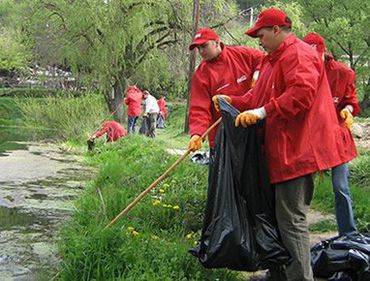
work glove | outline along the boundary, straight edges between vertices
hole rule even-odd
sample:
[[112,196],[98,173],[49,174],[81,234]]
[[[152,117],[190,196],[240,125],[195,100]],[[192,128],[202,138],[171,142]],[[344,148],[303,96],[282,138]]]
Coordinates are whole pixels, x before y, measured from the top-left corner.
[[345,107],[345,108],[341,110],[340,115],[340,116],[344,121],[345,124],[348,129],[351,129],[352,125],[354,121],[353,115],[349,109],[350,108]]
[[200,136],[198,135],[193,135],[190,140],[189,142],[188,149],[189,149],[193,152],[200,149],[202,145],[202,140]]
[[266,116],[266,112],[263,106],[259,108],[245,111],[241,113],[236,117],[235,122],[235,127],[239,127],[240,123],[243,127],[248,127],[252,125],[257,123],[260,120],[264,119]]
[[220,97],[224,98],[227,102],[231,104],[232,102],[232,101],[231,97],[230,97],[226,95],[216,95],[212,97],[212,101],[217,112],[221,111],[220,110],[219,105],[219,99]]

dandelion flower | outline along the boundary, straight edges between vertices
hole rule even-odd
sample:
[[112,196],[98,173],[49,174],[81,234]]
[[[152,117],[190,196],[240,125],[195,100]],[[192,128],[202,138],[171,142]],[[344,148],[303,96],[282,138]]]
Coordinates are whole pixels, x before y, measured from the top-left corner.
[[159,237],[155,235],[152,235],[151,238],[153,240],[159,240]]
[[160,189],[159,192],[161,193],[165,193],[165,190],[164,189]]
[[169,206],[166,204],[162,204],[162,207],[167,208]]
[[172,183],[174,184],[178,182],[174,179],[172,179],[171,182]]
[[193,236],[193,233],[189,233],[186,235],[186,239],[190,240]]
[[171,186],[167,183],[164,183],[163,186],[165,188],[169,188]]
[[160,205],[161,201],[160,203],[160,200],[154,200],[152,204],[154,206]]
[[179,210],[181,208],[177,205],[176,205],[174,206],[173,207],[174,210]]
[[135,227],[129,226],[127,229],[128,231],[132,233],[135,229],[133,228]]
[[132,231],[131,234],[135,237],[136,237],[140,234],[136,231]]

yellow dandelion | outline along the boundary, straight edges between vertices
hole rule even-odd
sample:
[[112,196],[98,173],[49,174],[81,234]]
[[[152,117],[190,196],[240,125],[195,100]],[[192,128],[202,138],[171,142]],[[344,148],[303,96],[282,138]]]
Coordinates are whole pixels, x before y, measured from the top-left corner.
[[131,235],[132,234],[135,238],[136,237],[140,234],[136,231],[132,231]]
[[159,189],[160,194],[161,193],[165,193],[165,190],[163,189]]
[[166,204],[162,204],[162,207],[167,208],[168,205]]
[[172,208],[172,206],[173,205],[169,204],[168,203],[167,208]]
[[186,239],[190,240],[191,238],[192,240],[193,234],[194,233],[190,233],[186,234]]
[[128,231],[132,233],[134,231],[134,227],[130,226],[127,228]]
[[174,184],[178,182],[174,179],[172,179],[171,182],[172,183]]
[[163,186],[165,188],[167,188],[171,186],[167,183],[164,183]]
[[159,240],[159,237],[155,235],[152,235],[151,238],[153,240]]
[[193,245],[197,245],[198,243],[198,241],[194,241],[193,244]]
[[152,204],[154,206],[160,205],[161,201],[160,203],[160,200],[154,200]]
[[179,210],[181,208],[177,205],[176,205],[174,206],[173,207],[174,210]]

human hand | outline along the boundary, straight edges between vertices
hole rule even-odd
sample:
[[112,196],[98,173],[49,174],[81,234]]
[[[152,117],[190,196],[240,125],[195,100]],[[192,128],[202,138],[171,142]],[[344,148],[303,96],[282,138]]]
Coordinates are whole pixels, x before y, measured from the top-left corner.
[[231,104],[232,102],[232,101],[231,97],[230,97],[226,95],[216,95],[212,97],[212,101],[216,110],[217,111],[219,112],[220,111],[219,104],[219,99],[220,97],[224,98],[227,102]]
[[346,107],[340,111],[340,116],[344,121],[345,124],[348,129],[351,129],[353,122],[354,124],[354,119],[352,114],[350,110]]
[[260,108],[255,109],[251,110],[248,110],[241,113],[236,117],[235,122],[235,126],[238,127],[239,127],[240,123],[243,127],[248,127],[255,124],[260,120],[264,119],[266,116],[266,112],[263,106]]
[[188,149],[189,149],[193,152],[200,149],[202,145],[202,140],[200,136],[198,135],[193,135],[190,140],[189,142]]

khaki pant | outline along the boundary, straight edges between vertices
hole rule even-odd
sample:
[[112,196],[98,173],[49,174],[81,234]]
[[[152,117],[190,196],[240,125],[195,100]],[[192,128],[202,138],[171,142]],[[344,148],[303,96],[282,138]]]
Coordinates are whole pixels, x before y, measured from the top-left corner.
[[309,234],[306,217],[313,194],[314,186],[312,174],[308,175],[284,182],[276,184],[275,203],[276,216],[279,230],[281,235],[282,241],[286,248],[292,256],[292,262],[286,266],[286,280],[291,281],[314,281],[311,265]]

